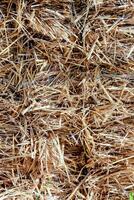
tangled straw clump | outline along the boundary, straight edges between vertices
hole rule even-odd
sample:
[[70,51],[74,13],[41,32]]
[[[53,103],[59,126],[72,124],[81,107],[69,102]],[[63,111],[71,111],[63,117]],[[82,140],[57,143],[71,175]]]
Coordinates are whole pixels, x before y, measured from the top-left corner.
[[0,0],[0,7],[0,200],[38,200],[127,200],[130,192],[134,191],[134,3],[130,0],[52,0]]

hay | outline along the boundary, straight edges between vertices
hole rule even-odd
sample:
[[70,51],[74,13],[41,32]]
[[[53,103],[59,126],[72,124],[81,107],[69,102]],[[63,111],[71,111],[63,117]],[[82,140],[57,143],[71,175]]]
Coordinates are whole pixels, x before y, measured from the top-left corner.
[[86,200],[125,200],[129,198],[129,193],[134,191],[134,3],[130,0],[86,0],[13,0],[0,0],[0,7],[0,200],[16,200]]

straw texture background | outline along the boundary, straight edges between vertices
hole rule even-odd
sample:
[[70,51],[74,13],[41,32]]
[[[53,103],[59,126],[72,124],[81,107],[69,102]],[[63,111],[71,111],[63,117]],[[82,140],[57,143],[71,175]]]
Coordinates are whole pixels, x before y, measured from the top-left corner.
[[133,0],[26,0],[0,0],[0,7],[0,200],[125,200],[129,199],[129,192],[134,191],[134,4]]

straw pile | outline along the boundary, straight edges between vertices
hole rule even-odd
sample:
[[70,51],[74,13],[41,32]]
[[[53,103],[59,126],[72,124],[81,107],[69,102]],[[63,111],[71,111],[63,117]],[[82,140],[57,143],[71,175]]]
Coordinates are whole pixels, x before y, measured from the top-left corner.
[[106,200],[128,200],[130,192],[134,191],[134,4],[132,0],[34,0],[0,0],[0,7],[0,200]]

